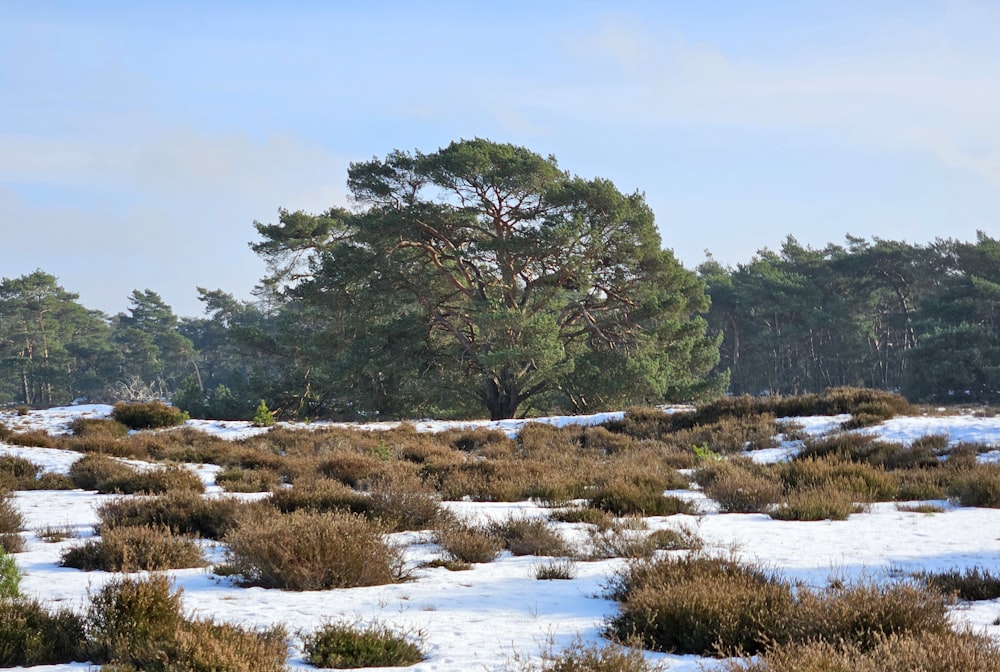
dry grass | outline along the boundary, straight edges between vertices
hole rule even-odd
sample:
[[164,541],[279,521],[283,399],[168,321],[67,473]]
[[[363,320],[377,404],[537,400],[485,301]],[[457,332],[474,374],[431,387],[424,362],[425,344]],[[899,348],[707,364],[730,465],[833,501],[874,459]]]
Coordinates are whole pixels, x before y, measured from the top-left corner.
[[153,497],[117,497],[104,502],[97,509],[100,533],[119,527],[132,526],[165,527],[173,533],[218,540],[236,525],[243,512],[256,506],[225,497],[206,498],[194,492],[180,491]]

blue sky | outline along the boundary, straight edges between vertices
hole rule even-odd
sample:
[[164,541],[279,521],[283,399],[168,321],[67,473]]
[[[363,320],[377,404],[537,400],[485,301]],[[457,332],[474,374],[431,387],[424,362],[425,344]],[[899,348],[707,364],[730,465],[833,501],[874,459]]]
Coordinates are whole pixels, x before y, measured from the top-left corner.
[[201,315],[196,288],[221,289],[246,299],[265,269],[249,249],[254,221],[273,222],[280,207],[317,212],[346,202],[347,164],[400,149],[430,152],[460,138],[482,137],[527,146],[580,176],[611,178],[621,191],[644,191],[668,246],[689,269],[704,260],[706,249],[729,266],[748,261],[761,248],[777,249],[788,234],[816,248],[850,235],[925,243],[939,237],[972,240],[978,230],[1000,232],[1000,2],[854,2],[849,1],[533,2],[95,2],[5,3],[0,37],[0,277],[17,277],[40,268],[54,275],[87,306],[112,314],[126,310],[132,289],[156,290],[181,316]]

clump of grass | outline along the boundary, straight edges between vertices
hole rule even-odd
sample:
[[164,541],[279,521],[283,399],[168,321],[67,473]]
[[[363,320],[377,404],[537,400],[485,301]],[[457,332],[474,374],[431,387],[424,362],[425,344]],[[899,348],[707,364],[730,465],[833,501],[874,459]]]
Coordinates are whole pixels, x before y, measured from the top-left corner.
[[376,622],[364,626],[354,623],[328,622],[314,632],[302,634],[307,661],[315,667],[345,669],[372,667],[404,667],[413,665],[427,658],[421,648],[423,634],[419,632],[403,632],[395,630],[384,624]]
[[109,418],[77,418],[69,423],[68,428],[71,434],[78,437],[88,437],[92,438],[97,437],[120,438],[127,436],[129,431],[129,427],[122,423]]
[[896,506],[896,510],[903,512],[928,514],[945,513],[945,508],[939,505],[926,503],[911,504],[913,505],[900,504]]
[[971,601],[1000,599],[1000,575],[995,575],[989,570],[978,566],[961,570],[956,568],[939,572],[918,572],[914,577],[923,582],[929,587],[948,595],[953,595],[959,599]]
[[534,566],[533,570],[534,576],[537,580],[571,580],[576,578],[577,574],[577,570],[576,563],[570,558],[558,558],[544,563],[540,563]]
[[33,430],[26,432],[15,432],[10,434],[4,438],[4,442],[10,445],[26,447],[49,448],[53,448],[58,447],[59,439],[51,435],[46,430]]
[[696,530],[691,526],[683,525],[676,528],[666,528],[653,531],[649,536],[649,540],[657,550],[671,551],[680,550],[700,550],[704,547],[705,543]]
[[661,672],[665,667],[648,661],[640,650],[619,645],[615,643],[597,644],[585,644],[582,640],[578,639],[564,649],[557,651],[551,646],[543,652],[540,661],[532,661],[516,654],[503,668],[504,672]]
[[146,672],[181,672],[185,670],[210,670],[220,672],[277,672],[285,670],[287,654],[287,633],[280,627],[261,632],[252,631],[234,625],[189,618],[183,613],[180,602],[181,590],[173,591],[167,578],[161,575],[153,575],[144,579],[116,578],[92,595],[85,619],[88,657],[93,661],[117,670],[142,670]]
[[486,563],[491,562],[500,554],[504,547],[503,540],[486,525],[476,525],[457,519],[443,520],[434,533],[434,542],[441,546],[446,555],[446,559],[454,560],[464,563]]
[[301,511],[285,514],[261,509],[243,517],[239,525],[223,537],[228,549],[228,567],[223,571],[240,576],[241,584],[300,591],[388,584],[404,580],[406,576],[402,550],[384,540],[385,526],[352,513],[320,513]]
[[55,543],[63,541],[67,539],[79,537],[79,533],[69,525],[63,526],[49,526],[36,530],[36,536],[40,539],[48,543]]
[[317,512],[349,511],[355,513],[366,513],[370,508],[370,502],[367,497],[338,480],[327,478],[299,479],[291,488],[276,488],[272,493],[269,502],[281,512],[288,513],[299,510],[306,510]]
[[154,468],[139,470],[133,470],[118,477],[112,477],[98,483],[96,489],[99,494],[160,494],[170,492],[187,492],[200,493],[204,492],[204,485],[198,475],[183,466],[172,465],[161,468]]
[[83,544],[66,550],[61,556],[61,565],[88,571],[100,570],[114,572],[149,571],[198,567],[206,565],[199,547],[192,539],[172,535],[168,529],[149,527],[117,527],[104,530],[100,538],[89,540]]
[[134,430],[164,428],[183,424],[188,418],[187,414],[179,409],[160,402],[130,403],[121,402],[114,405],[112,412],[112,419]]
[[85,637],[82,619],[70,609],[62,609],[52,612],[38,601],[18,597],[0,600],[0,666],[7,667],[63,664],[86,658],[80,647]]
[[590,506],[572,506],[553,511],[550,517],[553,521],[575,524],[583,524],[592,525],[605,530],[614,524],[615,518],[612,514],[601,509]]
[[281,476],[275,469],[261,468],[250,469],[238,467],[231,467],[216,473],[216,484],[228,492],[238,492],[242,493],[253,492],[267,492],[277,487],[281,482]]
[[629,526],[627,521],[617,521],[616,524],[606,529],[595,528],[587,531],[587,548],[581,553],[581,558],[587,560],[600,560],[612,558],[648,558],[654,555],[659,548],[659,544],[664,542],[661,536],[648,534],[644,529]]

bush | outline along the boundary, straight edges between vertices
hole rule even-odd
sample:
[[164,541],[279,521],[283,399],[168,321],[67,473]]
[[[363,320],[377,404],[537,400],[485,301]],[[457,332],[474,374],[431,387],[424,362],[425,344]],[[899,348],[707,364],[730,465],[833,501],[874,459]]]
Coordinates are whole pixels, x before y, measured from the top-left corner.
[[13,599],[0,599],[0,666],[7,667],[63,664],[87,658],[81,650],[81,644],[84,639],[84,629],[82,619],[69,609],[62,609],[52,612],[36,601],[17,598]]
[[16,490],[28,490],[35,489],[36,480],[41,470],[39,466],[24,458],[10,455],[0,455],[0,488]]
[[818,486],[809,486],[793,490],[779,503],[768,508],[767,513],[772,519],[791,521],[845,520],[850,514],[863,512],[864,506],[854,502],[853,495],[830,484]]
[[183,466],[169,466],[161,468],[134,469],[125,465],[125,470],[118,471],[117,475],[110,474],[103,480],[98,481],[94,487],[99,494],[145,494],[152,495],[170,492],[187,492],[200,493],[204,492],[204,485],[198,475]]
[[994,574],[987,569],[978,567],[972,567],[964,570],[954,569],[935,573],[923,572],[917,573],[915,577],[929,587],[948,595],[953,595],[959,599],[971,601],[1000,599],[1000,576]]
[[0,549],[0,600],[16,598],[20,595],[20,584],[21,574],[15,560],[11,555]]
[[465,563],[483,563],[492,562],[500,553],[504,546],[503,541],[486,526],[473,525],[459,520],[449,520],[442,523],[434,533],[434,541],[442,547],[449,559]]
[[219,541],[227,532],[235,527],[241,513],[254,506],[228,497],[206,498],[189,491],[177,491],[154,497],[117,497],[103,503],[96,509],[100,521],[99,530],[102,534],[109,529],[130,526],[163,527],[175,534],[190,535]]
[[594,494],[589,499],[589,505],[619,516],[634,514],[649,516],[668,516],[681,513],[692,514],[698,512],[690,503],[673,496],[664,496],[662,487],[654,485],[636,483],[628,480],[618,479],[599,486]]
[[121,402],[114,405],[111,418],[133,430],[152,429],[170,427],[182,424],[188,419],[188,415],[181,410],[163,403],[154,401],[143,403],[125,403]]
[[406,576],[402,550],[383,540],[384,527],[361,516],[349,513],[318,513],[303,511],[283,514],[262,509],[242,518],[239,525],[225,536],[224,541],[228,548],[228,566],[225,571],[240,575],[242,584],[291,590],[319,590],[360,586],[380,585],[402,581]]
[[793,591],[789,585],[757,566],[745,565],[734,560],[697,555],[633,562],[611,586],[610,596],[620,602],[620,613],[608,623],[608,634],[619,641],[625,642],[636,638],[644,647],[659,651],[717,656],[722,651],[740,651],[747,654],[760,653],[775,634],[784,631],[794,603]]
[[494,522],[490,527],[492,534],[502,539],[503,546],[515,556],[531,555],[536,556],[563,556],[569,554],[569,548],[564,539],[542,519],[515,518],[513,516],[504,521]]
[[963,506],[1000,508],[1000,464],[978,464],[972,468],[962,471],[956,475],[947,489],[947,494]]
[[662,665],[654,664],[647,660],[641,651],[614,644],[605,645],[585,644],[579,639],[558,653],[550,649],[544,652],[540,663],[526,661],[517,656],[504,668],[504,672],[659,672],[665,669]]
[[760,469],[752,470],[733,465],[721,469],[704,485],[704,494],[718,503],[721,511],[728,513],[754,513],[763,511],[769,506],[781,500],[783,492],[782,484],[775,478],[764,474],[764,470]]
[[99,490],[99,485],[107,481],[129,477],[137,472],[134,468],[114,458],[99,454],[88,454],[76,461],[70,468],[68,473],[76,487],[86,490]]
[[537,580],[571,580],[576,578],[577,570],[575,562],[568,558],[560,558],[543,564],[539,564],[534,567],[534,575]]
[[0,548],[8,553],[20,552],[23,548],[23,540],[18,533],[24,527],[24,519],[13,499],[12,493],[0,490]]
[[99,438],[101,437],[119,439],[128,435],[129,429],[126,425],[116,420],[105,418],[77,418],[69,423],[68,428],[71,434],[78,437]]
[[946,604],[941,594],[909,581],[881,585],[866,580],[847,587],[832,587],[819,592],[791,584],[754,565],[743,564],[731,559],[694,555],[681,558],[666,557],[632,563],[609,584],[609,596],[621,603],[621,613],[610,621],[607,633],[623,641],[634,635],[643,645],[655,650],[716,656],[757,655],[778,646],[822,642],[871,652],[889,638],[935,636],[950,632]]
[[421,633],[404,633],[398,632],[381,623],[374,623],[363,627],[356,624],[328,623],[315,632],[303,635],[303,644],[307,661],[316,667],[344,669],[370,667],[404,667],[413,665],[425,659],[419,643],[413,641],[422,639]]
[[130,572],[142,570],[149,571],[198,567],[206,565],[199,547],[192,539],[173,536],[168,529],[149,527],[119,527],[105,529],[99,539],[89,540],[83,544],[63,551],[61,565],[87,571],[101,570],[111,572]]
[[217,624],[210,620],[190,620],[182,613],[180,605],[181,590],[172,591],[169,580],[158,574],[140,580],[125,578],[114,579],[92,596],[85,620],[89,656],[94,662],[109,664],[114,670],[141,670],[145,672],[284,672],[287,653],[287,635],[283,628],[275,628],[262,632],[255,632],[228,624]]
[[1000,672],[1000,645],[988,637],[967,632],[948,632],[882,638],[874,649],[866,651],[854,645],[820,641],[771,646],[760,658],[750,661],[725,661],[720,668],[723,672],[869,672],[899,672],[903,670],[917,672]]

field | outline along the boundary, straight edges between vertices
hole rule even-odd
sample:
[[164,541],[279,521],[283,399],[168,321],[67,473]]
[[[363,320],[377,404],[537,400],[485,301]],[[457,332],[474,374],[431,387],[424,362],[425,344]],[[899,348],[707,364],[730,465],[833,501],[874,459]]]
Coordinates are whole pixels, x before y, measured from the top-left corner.
[[[408,668],[423,672],[626,669],[696,670],[741,667],[739,654],[765,650],[759,634],[732,640],[712,629],[705,644],[667,640],[642,620],[639,573],[687,561],[725,563],[769,576],[767,585],[791,605],[775,611],[773,638],[794,645],[800,631],[787,617],[854,590],[890,587],[917,591],[913,600],[936,600],[954,631],[971,628],[986,671],[997,669],[1000,599],[988,590],[1000,574],[999,416],[954,410],[914,409],[850,424],[863,413],[779,414],[721,407],[717,417],[696,418],[689,409],[643,410],[581,418],[555,418],[533,423],[436,423],[342,427],[318,423],[262,429],[246,423],[188,421],[185,428],[117,435],[107,428],[108,406],[83,406],[0,414],[7,431],[0,448],[10,474],[26,459],[38,467],[30,482],[9,474],[10,501],[23,520],[11,555],[21,573],[20,594],[49,608],[94,614],[96,600],[127,577],[139,583],[151,574],[167,576],[184,612],[180,631],[230,624],[259,639],[283,633],[290,669],[313,669],[320,634],[339,624],[352,634],[367,631],[414,645],[421,659]],[[124,532],[144,514],[144,533],[195,546],[198,567],[155,569],[170,553],[147,548]],[[889,641],[939,625],[908,622],[839,656],[864,656]],[[213,521],[181,514],[195,501],[224,502],[240,509],[215,510]],[[91,658],[31,668],[43,670],[90,670],[87,660],[126,664],[107,651],[103,661]],[[318,567],[347,548],[364,549],[360,567],[347,557],[336,571]],[[150,520],[149,509],[131,503],[161,500],[174,518]],[[972,583],[987,590],[966,600],[955,591]],[[300,543],[325,550],[310,558],[294,554]],[[616,634],[639,649],[607,648]],[[773,669],[799,669],[779,662],[786,649],[773,652]],[[82,556],[97,569],[69,567]],[[107,462],[131,468],[111,475]],[[194,485],[174,471],[197,474]],[[373,570],[385,555],[385,575]],[[323,537],[330,520],[341,526]]]

